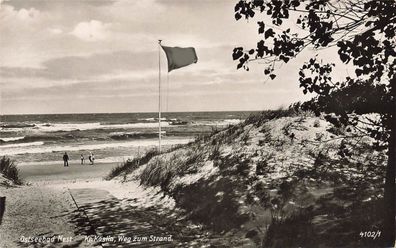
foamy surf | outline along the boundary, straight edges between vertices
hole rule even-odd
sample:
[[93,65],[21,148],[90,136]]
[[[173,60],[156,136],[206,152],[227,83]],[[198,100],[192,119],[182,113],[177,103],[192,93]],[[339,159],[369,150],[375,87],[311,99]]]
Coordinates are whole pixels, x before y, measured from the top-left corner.
[[[2,116],[0,123],[0,155],[6,155],[13,159],[19,164],[31,163],[36,164],[41,162],[50,164],[56,161],[62,160],[63,153],[67,151],[71,160],[78,160],[83,153],[85,157],[90,152],[94,152],[97,163],[121,163],[127,158],[123,156],[133,156],[148,149],[158,147],[158,113],[104,113],[102,114],[67,114],[45,115],[24,115]],[[242,112],[186,112],[184,113],[166,113],[161,119],[163,139],[163,145],[182,144],[194,139],[197,135],[209,133],[213,126],[220,126],[220,128],[238,123],[251,113]]]
[[21,140],[25,138],[24,136],[19,136],[21,137],[15,137],[1,138],[0,139],[1,140],[5,142],[9,142],[14,141]]
[[[94,150],[114,148],[140,147],[148,147],[152,146],[154,147],[158,145],[158,140],[154,139],[150,139],[148,140],[138,140],[123,142],[92,144],[68,145],[52,145],[37,147],[37,145],[42,145],[44,142],[35,142],[19,144],[6,145],[0,146],[0,154],[3,155],[33,154],[40,153],[63,152],[85,150]],[[188,139],[162,139],[162,145],[169,145],[186,144],[194,140],[190,138]]]
[[[32,126],[21,128],[0,128],[0,131],[5,132],[16,132],[21,131],[21,129],[28,131],[45,132],[57,132],[64,131],[64,132],[80,130],[81,131],[89,130],[104,129],[122,129],[145,128],[158,128],[158,122],[148,123],[139,123],[117,124],[102,124],[97,122],[95,123],[64,123],[42,124],[36,124]],[[169,122],[161,122],[161,127],[167,127],[170,125]]]
[[23,143],[13,144],[1,145],[0,148],[0,154],[8,155],[8,153],[3,153],[8,149],[17,149],[21,147],[22,147],[40,146],[44,144],[44,142],[38,141],[37,142],[33,142]]
[[198,125],[215,126],[221,126],[234,125],[238,124],[243,121],[240,119],[224,119],[226,120],[216,121],[199,121],[194,123],[193,125]]
[[[43,125],[38,125],[39,129],[42,131],[46,132],[65,131],[84,130],[107,129],[121,129],[144,128],[154,128],[158,127],[158,123],[139,123],[117,124],[110,124],[92,123],[88,123],[80,124],[73,123],[69,124],[54,124],[50,126]],[[163,127],[169,126],[169,122],[160,122]]]

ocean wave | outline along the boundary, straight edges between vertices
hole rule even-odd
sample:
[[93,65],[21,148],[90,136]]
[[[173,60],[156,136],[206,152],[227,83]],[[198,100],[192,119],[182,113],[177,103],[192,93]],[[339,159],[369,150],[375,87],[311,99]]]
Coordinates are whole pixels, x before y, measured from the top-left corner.
[[[153,122],[158,122],[158,118],[139,118],[138,120],[140,121]],[[162,116],[161,121],[167,121],[167,119],[163,117]]]
[[17,124],[1,124],[0,127],[2,129],[18,129],[22,128],[35,127],[35,124],[19,123]]
[[[16,125],[12,124],[4,124],[0,126],[0,132],[16,132],[18,133],[22,131],[41,132],[66,132],[75,131],[98,130],[124,129],[143,128],[157,128],[158,126],[157,118],[146,118],[145,121],[134,123],[116,124],[102,123],[98,122],[86,123],[47,123],[25,124]],[[223,119],[225,120],[211,121],[196,121],[191,124],[193,125],[222,126],[230,125],[234,125],[239,123],[243,120],[237,119]],[[189,122],[180,120],[175,118],[170,119],[160,118],[167,121],[161,121],[161,126],[166,127],[178,125],[184,125],[189,124]],[[148,121],[150,120],[155,120],[155,122]]]
[[223,119],[225,120],[213,121],[198,121],[193,123],[193,125],[198,125],[215,126],[221,126],[234,125],[238,124],[244,120],[238,119]]
[[[92,150],[96,150],[110,148],[140,147],[144,147],[155,146],[158,144],[158,140],[154,139],[146,140],[138,140],[112,143],[92,144],[68,145],[49,145],[38,147],[33,146],[41,144],[42,146],[43,142],[36,142],[17,144],[8,145],[4,145],[0,146],[0,154],[3,155],[33,154],[38,153],[62,152],[69,151],[74,151],[85,150],[83,151]],[[193,139],[162,139],[162,145],[169,145],[184,144],[189,143]]]
[[37,127],[39,131],[48,132],[68,131],[83,130],[85,130],[96,129],[100,127],[100,123],[98,122],[94,122],[96,123],[62,123],[44,124],[38,124]]
[[19,136],[21,137],[12,137],[4,138],[0,138],[0,141],[7,142],[9,142],[21,140],[25,138],[24,136]]
[[[102,125],[101,128],[106,129],[115,129],[119,128],[123,129],[134,128],[157,128],[158,126],[158,122],[154,122],[156,123],[136,123],[124,124],[106,125]],[[161,121],[161,125],[162,127],[166,127],[170,125],[168,124],[170,123]]]
[[79,138],[74,135],[70,133],[62,135],[42,135],[44,134],[38,135],[30,135],[18,137],[2,138],[0,138],[0,144],[3,143],[10,143],[17,144],[33,142],[40,141],[52,141],[65,140],[69,140]]
[[21,147],[28,147],[39,146],[44,145],[44,142],[38,141],[37,142],[19,143],[12,144],[0,145],[0,154],[5,155],[11,155],[7,153],[4,151],[15,149],[17,149]]
[[[153,138],[158,137],[158,132],[153,132],[149,133],[145,132],[132,132],[128,133],[122,132],[113,132],[115,133],[110,133],[110,138],[115,139],[113,140],[117,140],[136,139],[142,139]],[[165,130],[160,133],[165,134],[166,134]]]
[[[142,122],[138,123],[116,124],[102,124],[98,122],[92,123],[57,123],[47,124],[49,123],[41,124],[34,124],[32,125],[22,127],[27,130],[46,132],[58,132],[79,131],[101,129],[118,129],[141,128],[154,128],[158,127],[158,122]],[[0,130],[3,132],[17,132],[21,131],[22,126],[17,128],[15,127],[9,127],[5,128],[1,127]],[[165,122],[161,122],[161,126],[165,127],[169,126],[169,122]]]

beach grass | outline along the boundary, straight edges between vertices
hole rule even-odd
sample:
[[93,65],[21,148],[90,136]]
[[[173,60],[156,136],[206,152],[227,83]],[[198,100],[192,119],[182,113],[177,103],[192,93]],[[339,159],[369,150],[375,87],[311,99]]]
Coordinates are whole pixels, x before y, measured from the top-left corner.
[[148,151],[144,154],[145,155],[139,156],[131,160],[128,160],[121,164],[113,168],[110,172],[104,179],[106,180],[110,180],[122,174],[123,173],[129,173],[140,166],[141,165],[147,163],[150,159],[159,154],[160,154],[158,150],[156,149],[152,149]]
[[147,165],[142,171],[140,175],[140,183],[144,185],[155,186],[160,186],[163,191],[167,192],[170,190],[169,183],[177,177],[181,177],[188,174],[192,174],[197,173],[199,167],[201,167],[206,158],[206,157],[202,150],[201,150],[196,147],[191,149],[175,152],[167,156],[158,157],[156,160],[150,161]]
[[[373,152],[368,138],[356,145],[358,138],[351,135],[346,142],[354,145],[355,151],[348,160],[339,155],[343,132],[332,133],[333,125],[321,117],[316,117],[313,113],[291,108],[267,111],[249,116],[244,122],[198,137],[193,144],[167,154],[162,154],[151,161],[139,172],[141,185],[160,187],[162,191],[175,199],[176,205],[189,213],[188,218],[203,224],[218,233],[239,229],[240,238],[249,238],[255,242],[258,247],[283,247],[325,244],[332,247],[347,243],[352,246],[377,247],[377,240],[361,240],[350,235],[367,226],[381,229],[381,219],[379,215],[382,197],[381,184],[386,155]],[[325,233],[333,233],[337,235],[337,239]],[[325,223],[333,223],[329,227]]]
[[4,175],[5,178],[12,180],[15,184],[20,185],[22,184],[22,181],[20,177],[19,176],[19,171],[14,161],[9,158],[5,156],[3,156],[0,160],[0,173]]

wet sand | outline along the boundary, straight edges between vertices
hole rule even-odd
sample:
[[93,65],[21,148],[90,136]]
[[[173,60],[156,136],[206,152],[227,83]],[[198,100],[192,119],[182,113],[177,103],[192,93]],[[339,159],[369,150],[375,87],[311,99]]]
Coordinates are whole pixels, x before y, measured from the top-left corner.
[[26,165],[18,167],[22,178],[25,182],[36,183],[43,181],[75,180],[82,180],[103,178],[105,176],[111,171],[111,169],[117,165],[116,163],[98,163],[93,165],[87,164],[82,165],[80,164],[69,164],[69,167],[64,167],[62,161],[58,164],[49,165],[43,164],[38,164]]

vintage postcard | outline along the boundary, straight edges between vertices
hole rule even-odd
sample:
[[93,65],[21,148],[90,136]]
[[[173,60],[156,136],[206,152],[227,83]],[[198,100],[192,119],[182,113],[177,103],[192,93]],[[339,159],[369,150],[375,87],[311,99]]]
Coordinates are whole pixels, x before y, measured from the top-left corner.
[[389,0],[0,0],[0,247],[348,247],[394,247],[395,243],[396,77],[396,1]]

